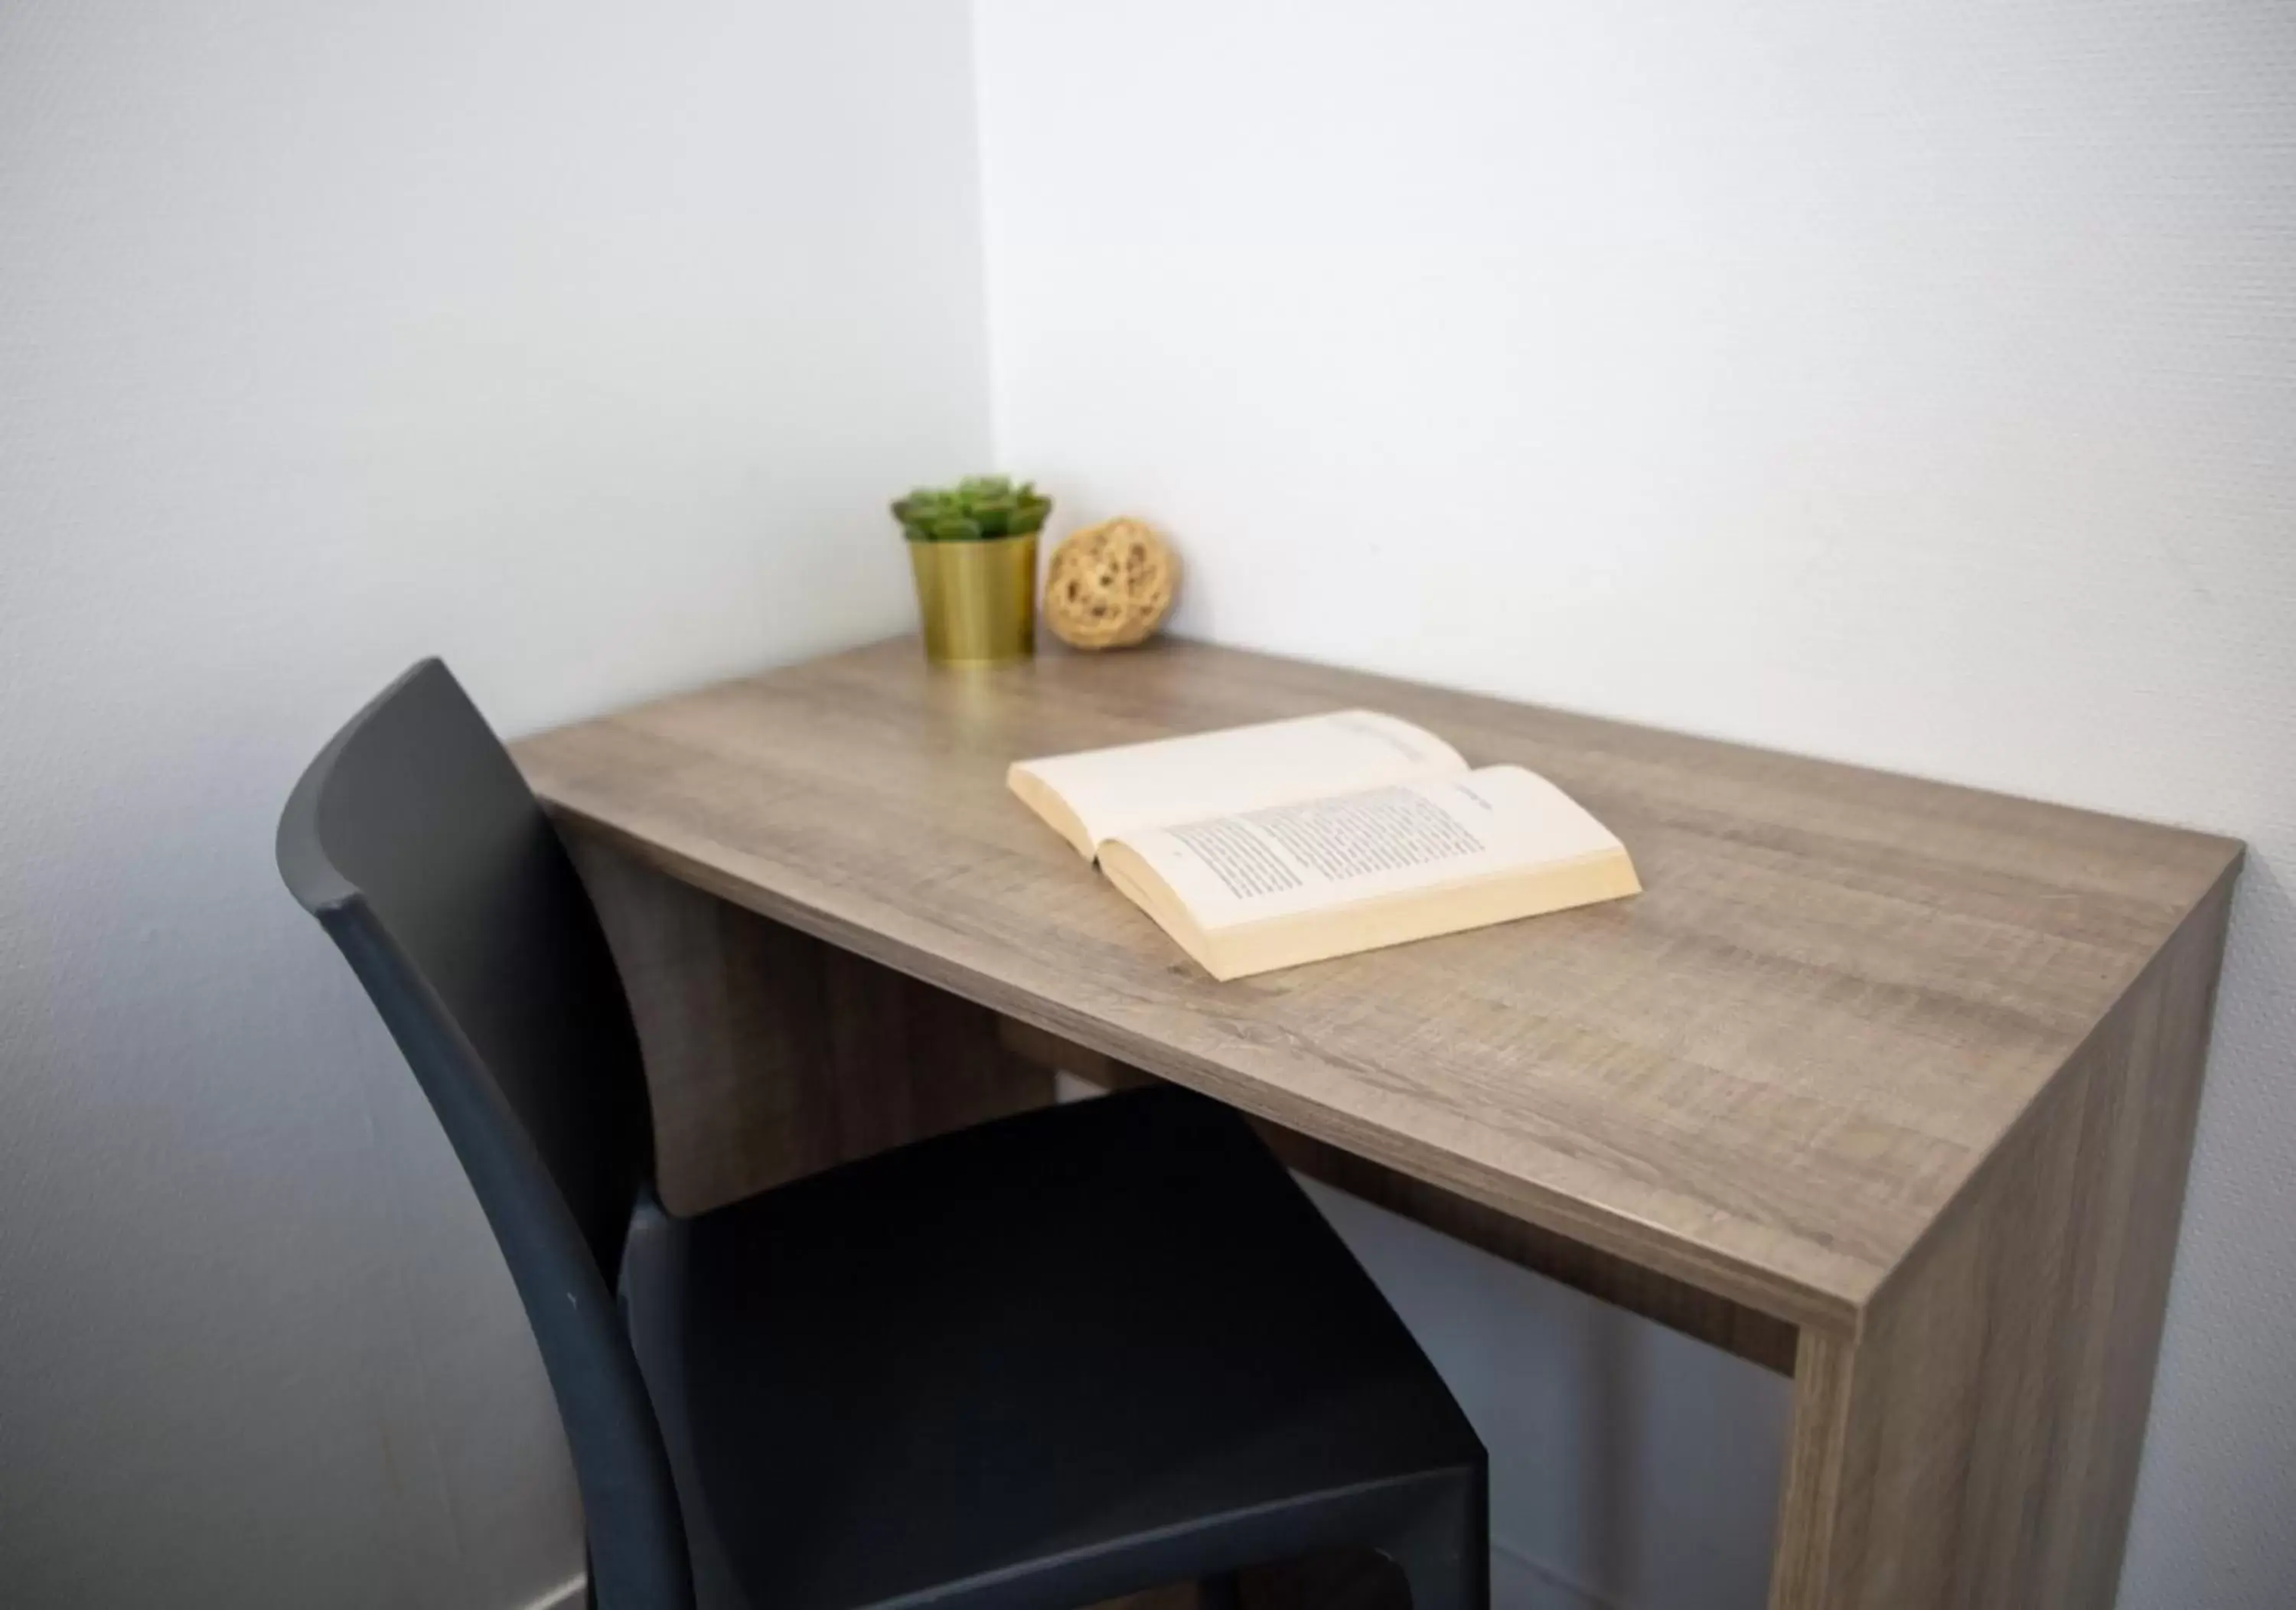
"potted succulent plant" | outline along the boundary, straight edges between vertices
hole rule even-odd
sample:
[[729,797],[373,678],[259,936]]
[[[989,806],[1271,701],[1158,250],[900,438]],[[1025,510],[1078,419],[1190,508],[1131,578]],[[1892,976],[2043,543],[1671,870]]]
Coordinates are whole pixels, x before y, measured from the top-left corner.
[[980,664],[1025,658],[1033,652],[1037,540],[1052,504],[1027,481],[1015,486],[1006,476],[968,477],[951,489],[921,488],[890,505],[908,543],[928,657],[944,664]]

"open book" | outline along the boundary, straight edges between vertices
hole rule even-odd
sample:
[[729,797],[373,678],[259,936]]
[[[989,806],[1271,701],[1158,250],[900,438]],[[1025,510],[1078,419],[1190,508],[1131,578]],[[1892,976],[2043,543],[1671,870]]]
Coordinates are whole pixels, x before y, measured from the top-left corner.
[[1346,711],[1013,764],[1007,776],[1010,788],[1219,980],[1636,894],[1641,886],[1620,840],[1550,782],[1516,765],[1472,769],[1450,746],[1411,723],[1370,711]]

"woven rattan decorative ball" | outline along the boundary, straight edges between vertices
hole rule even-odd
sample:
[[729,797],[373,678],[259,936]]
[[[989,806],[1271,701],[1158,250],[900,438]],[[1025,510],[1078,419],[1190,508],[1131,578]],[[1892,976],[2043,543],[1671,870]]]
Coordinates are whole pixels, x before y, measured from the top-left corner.
[[1043,615],[1053,631],[1072,648],[1097,650],[1134,645],[1152,635],[1171,609],[1179,576],[1179,559],[1163,537],[1142,520],[1125,518],[1079,529],[1061,541],[1051,556],[1043,602]]

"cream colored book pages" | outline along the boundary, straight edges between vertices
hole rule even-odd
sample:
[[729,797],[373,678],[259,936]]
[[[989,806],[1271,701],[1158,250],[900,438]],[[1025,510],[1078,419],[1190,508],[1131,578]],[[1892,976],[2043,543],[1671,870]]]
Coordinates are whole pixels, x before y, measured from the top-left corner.
[[1247,926],[1348,909],[1507,876],[1625,855],[1617,838],[1548,780],[1517,766],[1500,766],[1116,836],[1209,937]]
[[1351,710],[1015,763],[1008,773],[1008,785],[1088,859],[1106,839],[1144,828],[1205,820],[1335,793],[1353,792],[1405,780],[1464,772],[1466,764],[1447,743],[1410,723],[1375,712]]

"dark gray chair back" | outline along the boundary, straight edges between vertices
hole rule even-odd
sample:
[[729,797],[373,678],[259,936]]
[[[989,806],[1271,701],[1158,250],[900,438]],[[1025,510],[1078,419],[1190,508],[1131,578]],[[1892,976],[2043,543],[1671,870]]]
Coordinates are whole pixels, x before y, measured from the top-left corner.
[[293,791],[278,828],[277,859],[289,888],[340,948],[399,1045],[462,1162],[514,1278],[557,1400],[584,1500],[594,1595],[605,1610],[686,1610],[693,1601],[684,1538],[661,1434],[612,1294],[633,1208],[651,1181],[653,1147],[642,1063],[625,996],[594,912],[563,848],[508,755],[445,666],[431,659],[413,668],[353,719],[316,758]]

